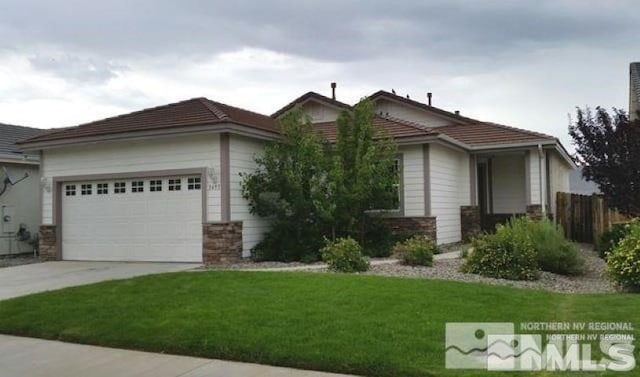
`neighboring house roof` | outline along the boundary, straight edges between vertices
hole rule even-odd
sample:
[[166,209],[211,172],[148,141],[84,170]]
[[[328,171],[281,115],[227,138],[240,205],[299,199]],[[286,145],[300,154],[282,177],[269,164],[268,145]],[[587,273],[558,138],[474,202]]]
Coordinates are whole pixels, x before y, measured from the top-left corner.
[[122,133],[166,129],[202,125],[208,125],[222,123],[233,123],[273,133],[279,133],[276,123],[271,117],[217,102],[204,98],[194,98],[188,100],[133,112],[84,124],[78,126],[51,130],[44,134],[26,139],[20,143],[30,143],[99,136]]
[[570,192],[585,195],[599,194],[601,193],[597,184],[591,181],[587,181],[582,175],[582,168],[577,168],[579,169],[571,171],[569,178],[570,178]]
[[543,140],[551,142],[556,141],[555,137],[536,132],[511,127],[487,122],[480,122],[472,124],[452,125],[434,128],[434,130],[470,146],[476,146],[500,144],[508,144],[534,142]]
[[[373,121],[374,126],[383,128],[387,133],[390,136],[397,140],[399,139],[426,136],[434,136],[438,134],[432,130],[424,128],[424,126],[411,122],[395,118],[385,117],[379,115],[375,115]],[[336,140],[337,126],[337,122],[320,122],[313,124],[313,127],[325,135],[332,142]]]
[[431,113],[450,119],[457,123],[475,123],[479,122],[478,120],[462,116],[458,114],[441,109],[430,105],[388,92],[383,90],[380,90],[369,96],[370,99],[375,100],[382,98],[387,98]]
[[310,100],[315,100],[322,103],[328,104],[335,107],[343,109],[351,109],[352,106],[312,91],[310,91],[297,98],[277,111],[271,115],[274,118],[276,118],[283,114],[292,109],[295,105],[302,104]]
[[6,124],[0,123],[0,155],[20,155],[23,153],[15,143],[19,140],[35,136],[47,131],[42,129]]

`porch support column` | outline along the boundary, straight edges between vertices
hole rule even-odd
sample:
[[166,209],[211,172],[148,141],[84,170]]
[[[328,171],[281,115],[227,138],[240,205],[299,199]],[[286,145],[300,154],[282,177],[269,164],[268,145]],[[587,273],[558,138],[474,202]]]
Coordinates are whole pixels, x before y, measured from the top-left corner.
[[540,219],[546,216],[548,209],[548,203],[546,203],[546,164],[545,155],[541,147],[534,149],[530,149],[526,152],[525,161],[525,170],[526,192],[527,203],[526,210],[527,215],[535,219]]

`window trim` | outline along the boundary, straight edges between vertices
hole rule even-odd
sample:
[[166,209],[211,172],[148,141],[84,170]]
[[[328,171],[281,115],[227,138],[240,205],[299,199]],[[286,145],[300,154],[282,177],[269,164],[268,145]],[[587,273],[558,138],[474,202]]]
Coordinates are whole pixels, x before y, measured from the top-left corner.
[[161,179],[153,179],[149,180],[149,191],[152,192],[162,192],[163,186],[163,180]]
[[145,183],[145,181],[143,180],[134,180],[132,181],[131,182],[131,193],[144,193]]
[[92,183],[85,183],[80,185],[80,192],[81,196],[88,196],[93,195],[93,190]]
[[67,184],[66,183],[64,193],[65,191],[65,196],[77,196],[77,188],[76,184]]
[[167,181],[167,191],[182,191],[182,178],[169,178]]
[[99,182],[101,183],[96,183],[96,195],[108,195],[109,193],[109,183],[103,182]]
[[126,181],[114,181],[113,184],[113,194],[124,194],[126,193],[127,183]]
[[[187,190],[190,191],[195,190],[202,190],[202,181],[201,177],[197,177],[193,176],[195,177],[187,177]],[[193,180],[193,182],[189,181]]]

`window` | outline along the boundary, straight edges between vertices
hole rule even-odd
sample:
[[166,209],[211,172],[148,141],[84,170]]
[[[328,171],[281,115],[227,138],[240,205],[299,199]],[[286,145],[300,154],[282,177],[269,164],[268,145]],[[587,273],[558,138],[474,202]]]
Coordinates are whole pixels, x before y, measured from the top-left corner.
[[153,192],[157,192],[162,191],[162,180],[151,180],[150,183],[150,191]]
[[92,184],[82,184],[81,187],[81,195],[91,195],[92,193]]
[[394,196],[393,209],[401,209],[401,197],[402,193],[400,185],[401,179],[401,158],[395,158],[391,167],[392,172],[396,174],[397,180],[390,188],[395,194]]
[[188,178],[188,186],[187,184],[188,190],[200,190],[201,188],[201,178],[199,177],[190,177],[192,178]]
[[75,196],[76,194],[76,185],[66,185],[65,188],[65,195],[68,196]]
[[117,194],[125,193],[126,191],[126,183],[124,182],[115,182],[114,185],[114,193]]
[[144,191],[144,181],[133,181],[131,184],[131,192],[134,193],[140,193]]
[[181,179],[169,179],[168,182],[168,190],[171,191],[180,191],[181,189]]
[[97,186],[97,194],[100,195],[104,195],[108,194],[108,183],[98,183]]

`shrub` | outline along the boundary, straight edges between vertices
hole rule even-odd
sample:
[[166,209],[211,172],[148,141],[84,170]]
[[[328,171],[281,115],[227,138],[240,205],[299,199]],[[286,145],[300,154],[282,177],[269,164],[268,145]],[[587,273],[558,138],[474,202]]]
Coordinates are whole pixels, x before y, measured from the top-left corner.
[[363,255],[361,246],[353,239],[349,237],[345,238],[339,238],[336,240],[331,242],[327,242],[326,246],[320,250],[321,252],[323,261],[328,264],[330,269],[341,272],[363,272],[369,270],[369,259]]
[[558,274],[574,276],[583,274],[584,268],[584,260],[580,254],[579,247],[574,243],[567,240],[560,226],[555,225],[552,221],[546,219],[539,221],[534,221],[528,218],[522,218],[512,221],[515,230],[530,234],[537,256],[538,263],[541,270]]
[[508,223],[506,226],[497,226],[495,234],[484,234],[474,238],[471,246],[473,251],[469,253],[465,262],[462,267],[463,272],[479,274],[484,276],[512,280],[535,280],[539,278],[539,269],[536,251],[529,235],[525,233],[514,231]]
[[433,266],[433,255],[438,253],[439,248],[433,241],[423,236],[414,236],[396,244],[393,249],[393,253],[397,255],[400,259],[402,264],[413,266]]
[[600,235],[596,241],[595,247],[598,252],[601,258],[605,258],[607,254],[611,252],[623,238],[625,238],[630,232],[632,225],[639,223],[638,219],[635,219],[628,223],[614,224],[610,229],[605,231]]
[[611,280],[618,284],[622,289],[633,291],[640,291],[640,224],[636,222],[630,225],[629,234],[619,242],[615,248],[607,255],[608,274]]

